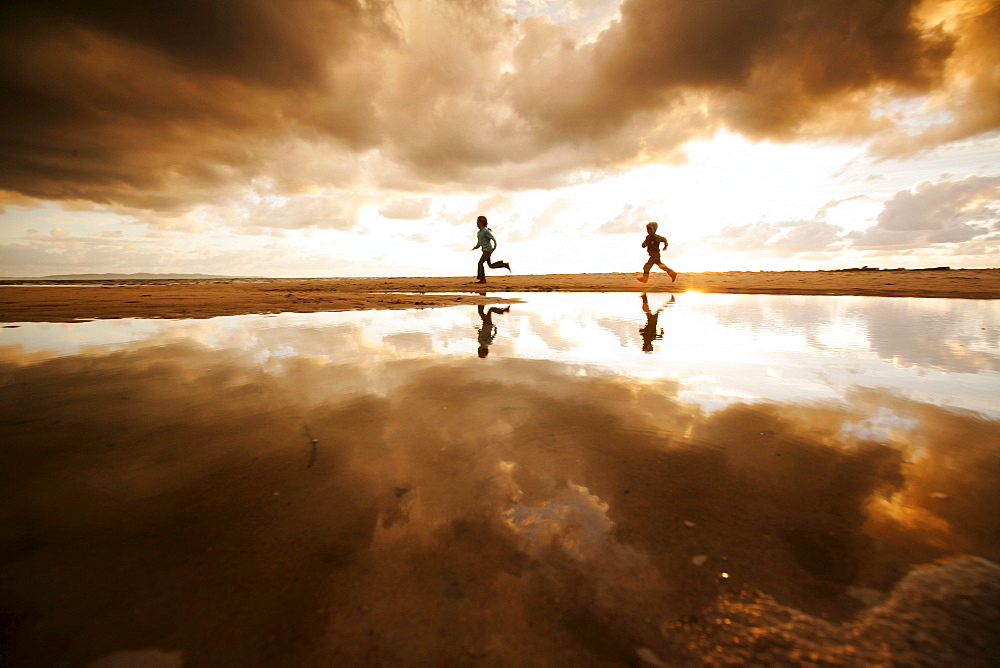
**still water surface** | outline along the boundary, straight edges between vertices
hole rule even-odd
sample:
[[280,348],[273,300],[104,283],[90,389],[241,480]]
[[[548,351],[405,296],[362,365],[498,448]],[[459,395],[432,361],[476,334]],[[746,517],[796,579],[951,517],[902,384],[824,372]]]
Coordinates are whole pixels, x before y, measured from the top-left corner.
[[601,373],[636,379],[672,378],[680,382],[683,397],[716,407],[736,398],[778,400],[835,398],[856,387],[882,387],[938,405],[972,409],[1000,418],[1000,302],[983,300],[688,294],[642,298],[629,294],[528,294],[507,313],[497,305],[480,314],[475,306],[438,309],[222,317],[204,320],[125,319],[74,323],[26,323],[0,331],[0,344],[8,356],[22,353],[33,359],[72,355],[98,356],[114,350],[146,348],[181,342],[199,346],[200,350],[237,352],[246,363],[266,367],[284,359],[308,359],[321,364],[359,364],[372,367],[406,358],[452,363],[475,357],[486,347],[488,360],[512,359],[550,360],[574,367],[574,373]]
[[[1000,558],[1000,301],[688,294],[527,294],[510,307],[243,316],[196,320],[119,320],[62,324],[23,323],[0,330],[0,413],[7,446],[0,450],[2,613],[13,622],[7,654],[15,664],[38,665],[156,657],[173,665],[391,663],[619,665],[644,661],[699,665],[725,655],[777,662],[808,646],[831,660],[848,660],[847,647],[872,661],[905,658],[907,632],[894,619],[921,620],[920,597],[891,594],[912,567],[951,555]],[[973,619],[946,619],[924,656],[981,658],[997,638],[975,624],[1000,612],[994,563],[956,561],[976,595]],[[797,626],[773,629],[793,609]]]

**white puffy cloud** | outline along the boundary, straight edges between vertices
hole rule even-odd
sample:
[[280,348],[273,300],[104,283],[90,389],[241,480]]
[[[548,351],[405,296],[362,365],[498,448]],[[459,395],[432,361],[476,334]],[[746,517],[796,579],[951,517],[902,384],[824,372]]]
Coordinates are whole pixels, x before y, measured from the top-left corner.
[[[876,219],[876,224],[862,230],[848,231],[823,219],[834,206],[858,198],[849,197],[829,202],[821,208],[814,219],[777,222],[759,221],[747,224],[727,226],[707,239],[716,249],[760,253],[777,256],[845,250],[868,251],[880,250],[893,253],[910,252],[940,246],[942,252],[958,253],[960,247],[974,255],[982,255],[987,247],[998,251],[996,230],[1000,222],[1000,177],[971,176],[961,180],[918,183],[914,188],[899,191],[886,201]],[[959,246],[976,240],[977,246]]]
[[1000,212],[1000,177],[984,177],[972,176],[960,181],[928,182],[919,183],[915,188],[896,193],[878,217],[878,225],[881,229],[910,231],[919,230],[944,230],[968,221],[996,221]]
[[860,248],[897,247],[924,247],[929,245],[963,242],[988,233],[1000,220],[1000,177],[971,176],[958,181],[921,182],[912,189],[899,191],[886,202],[873,227],[850,235],[855,246]]

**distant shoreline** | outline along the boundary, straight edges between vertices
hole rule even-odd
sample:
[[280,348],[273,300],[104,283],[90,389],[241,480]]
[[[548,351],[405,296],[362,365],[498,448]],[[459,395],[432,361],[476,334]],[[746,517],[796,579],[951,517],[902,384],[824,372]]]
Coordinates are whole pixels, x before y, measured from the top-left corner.
[[0,281],[0,322],[65,322],[77,320],[132,317],[145,318],[202,318],[226,315],[418,308],[517,301],[510,293],[545,292],[696,292],[733,294],[819,295],[986,299],[1000,299],[1000,269],[927,269],[919,270],[858,270],[765,272],[709,272],[681,274],[674,284],[663,273],[654,273],[646,286],[636,281],[637,273],[518,275],[491,275],[486,285],[476,285],[470,277],[316,278],[304,279],[261,278],[113,279],[68,280],[53,285],[53,279],[13,279]]
[[161,273],[138,272],[129,274],[119,273],[89,273],[48,275],[36,277],[0,277],[0,281],[6,282],[11,281],[70,281],[81,280],[85,281],[104,280],[183,280],[265,278],[266,277],[221,275],[194,273]]

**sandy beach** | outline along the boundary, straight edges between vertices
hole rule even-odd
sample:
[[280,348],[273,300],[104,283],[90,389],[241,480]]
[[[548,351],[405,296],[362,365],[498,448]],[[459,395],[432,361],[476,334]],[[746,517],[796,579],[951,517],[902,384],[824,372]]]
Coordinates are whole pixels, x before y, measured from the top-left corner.
[[[1000,647],[1000,477],[998,307],[1000,270],[691,274],[673,283],[656,273],[642,299],[634,275],[498,276],[483,287],[458,278],[414,279],[107,281],[58,286],[1,286],[0,487],[0,621],[0,666],[432,665],[676,666],[757,665],[995,665]],[[966,299],[825,299],[699,294],[694,292],[940,296]],[[282,313],[273,317],[211,318],[219,314]]]
[[465,277],[425,277],[306,279],[266,279],[140,282],[132,283],[98,281],[67,284],[0,285],[0,320],[11,322],[36,322],[135,317],[152,318],[201,318],[228,315],[417,308],[512,301],[505,293],[532,292],[689,292],[753,294],[834,295],[987,299],[1000,298],[1000,269],[969,270],[898,270],[782,272],[724,272],[682,273],[672,284],[666,276],[655,272],[645,286],[632,273],[519,275],[490,276],[488,284],[480,285]]

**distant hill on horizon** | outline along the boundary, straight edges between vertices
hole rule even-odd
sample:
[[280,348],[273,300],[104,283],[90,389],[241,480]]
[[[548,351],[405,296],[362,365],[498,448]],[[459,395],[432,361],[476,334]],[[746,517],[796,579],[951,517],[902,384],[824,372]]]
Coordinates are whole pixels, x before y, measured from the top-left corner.
[[167,273],[163,274],[149,273],[134,273],[130,274],[114,273],[86,273],[82,274],[49,275],[37,277],[12,277],[27,280],[139,280],[162,279],[174,280],[185,279],[224,279],[247,278],[264,278],[257,276],[242,276],[220,275]]

